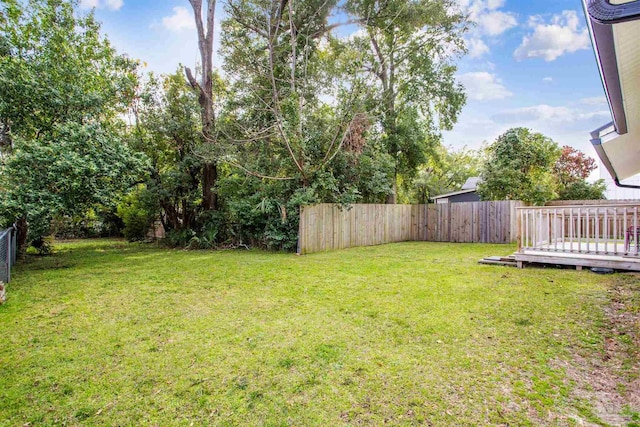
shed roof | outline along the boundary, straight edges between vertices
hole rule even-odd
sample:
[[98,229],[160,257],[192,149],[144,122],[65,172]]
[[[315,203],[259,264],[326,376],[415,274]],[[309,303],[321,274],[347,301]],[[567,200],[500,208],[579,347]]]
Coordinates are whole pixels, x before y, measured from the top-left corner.
[[480,177],[469,177],[462,186],[461,190],[444,194],[438,195],[430,198],[433,200],[449,197],[461,194],[471,193],[476,191],[478,184],[480,181]]
[[459,191],[443,194],[437,196],[431,197],[432,200],[436,200],[438,199],[445,198],[457,195],[475,192],[477,188],[473,188],[471,189],[461,190]]

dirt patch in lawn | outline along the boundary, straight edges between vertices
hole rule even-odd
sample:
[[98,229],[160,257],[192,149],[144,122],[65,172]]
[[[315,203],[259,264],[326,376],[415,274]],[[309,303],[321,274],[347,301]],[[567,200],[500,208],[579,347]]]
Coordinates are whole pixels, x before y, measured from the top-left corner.
[[595,419],[588,420],[580,419],[586,425],[640,426],[640,274],[623,274],[608,291],[609,302],[605,310],[602,328],[604,342],[601,351],[586,356],[580,352],[575,353],[571,362],[557,362],[566,372],[569,379],[575,382],[575,396],[590,403]]

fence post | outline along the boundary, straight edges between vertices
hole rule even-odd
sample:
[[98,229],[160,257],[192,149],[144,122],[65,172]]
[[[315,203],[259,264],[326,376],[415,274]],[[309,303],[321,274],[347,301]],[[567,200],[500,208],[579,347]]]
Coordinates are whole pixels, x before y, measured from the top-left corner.
[[517,231],[517,244],[518,250],[519,252],[522,248],[522,210],[517,210],[516,208],[516,219],[517,223],[516,227]]
[[11,247],[13,230],[14,229],[10,228],[6,239],[7,249],[7,254],[5,262],[6,262],[7,274],[7,283],[11,282],[10,281],[11,273],[11,264],[12,254]]

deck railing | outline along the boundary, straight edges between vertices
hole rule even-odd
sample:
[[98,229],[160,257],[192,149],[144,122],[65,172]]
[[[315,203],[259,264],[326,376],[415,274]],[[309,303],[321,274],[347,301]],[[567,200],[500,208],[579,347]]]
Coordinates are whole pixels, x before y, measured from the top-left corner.
[[640,204],[630,204],[626,205],[564,206],[528,207],[518,208],[519,252],[527,250],[604,255],[627,256],[636,257],[640,256]]

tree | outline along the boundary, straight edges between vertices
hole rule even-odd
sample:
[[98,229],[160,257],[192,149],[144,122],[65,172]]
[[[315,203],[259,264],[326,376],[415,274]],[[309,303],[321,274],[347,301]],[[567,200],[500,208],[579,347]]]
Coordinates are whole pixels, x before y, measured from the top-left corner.
[[465,16],[457,12],[456,2],[448,0],[418,0],[409,2],[405,0],[351,0],[346,3],[347,11],[354,16],[361,29],[351,39],[348,46],[359,55],[349,59],[370,84],[375,82],[371,105],[376,105],[384,144],[388,153],[394,159],[393,193],[389,195],[387,203],[396,203],[398,175],[403,175],[406,181],[415,174],[417,167],[426,161],[426,154],[440,142],[440,129],[450,129],[466,101],[463,87],[455,82],[456,68],[452,60],[464,51],[462,35],[466,30]]
[[521,200],[528,203],[541,204],[556,197],[556,184],[552,169],[560,154],[560,150],[557,144],[549,138],[539,133],[535,133],[525,128],[511,128],[498,137],[496,141],[487,148],[486,160],[481,172],[481,181],[477,191],[484,200]]
[[[201,198],[202,172],[204,162],[198,152],[201,141],[200,107],[198,103],[198,93],[187,84],[182,74],[179,72],[159,79],[151,74],[143,86],[135,106],[136,125],[130,136],[130,145],[147,156],[151,164],[151,170],[145,188],[137,191],[138,197],[154,203],[147,203],[146,209],[158,214],[167,233],[191,234],[192,229],[198,229],[199,216],[208,211],[198,212],[198,203]],[[139,203],[139,200],[131,200],[132,204]]]
[[[0,185],[3,190],[3,197],[0,203],[0,214],[6,221],[22,217],[28,225],[28,242],[40,241],[41,237],[50,234],[51,220],[58,216],[82,215],[95,205],[110,205],[117,194],[124,191],[141,178],[144,162],[142,158],[133,154],[123,142],[107,129],[98,124],[84,124],[68,122],[56,125],[52,131],[37,139],[25,139],[15,136],[13,153],[7,157],[0,171]],[[20,249],[25,250],[26,235]]]
[[[198,36],[198,44],[201,60],[202,74],[201,81],[197,82],[190,68],[185,68],[186,77],[193,88],[198,92],[198,101],[200,106],[203,142],[215,145],[216,140],[215,125],[214,96],[213,49],[216,0],[207,0],[206,19],[203,23],[202,0],[189,0],[193,10]],[[202,209],[214,211],[218,209],[218,199],[215,187],[218,176],[218,168],[216,159],[209,159],[203,163],[202,172]]]
[[553,170],[560,184],[565,185],[582,180],[586,180],[597,167],[596,161],[581,151],[569,146],[563,146],[560,156],[554,165]]
[[68,122],[85,123],[92,121],[108,122],[127,109],[137,84],[136,62],[119,55],[106,39],[100,35],[100,27],[92,15],[78,16],[74,14],[74,2],[61,0],[30,0],[26,3],[16,0],[1,0],[0,5],[0,16],[4,16],[4,21],[0,21],[0,41],[4,47],[0,51],[0,121],[3,127],[2,147],[7,151],[12,147],[11,135],[19,135],[30,140],[54,131],[57,124]]
[[[310,185],[315,176],[338,155],[346,142],[366,120],[353,103],[353,95],[360,87],[345,87],[333,72],[327,52],[320,47],[322,36],[329,37],[327,21],[336,3],[321,0],[281,1],[232,0],[227,3],[229,19],[224,22],[222,49],[225,56],[225,72],[237,82],[234,88],[235,99],[225,115],[227,126],[221,130],[238,151],[226,157],[227,161],[253,176],[275,180],[295,180],[305,187]],[[322,98],[333,98],[338,100],[334,106]]]
[[[100,35],[100,28],[93,15],[77,16],[74,10],[75,2],[63,0],[30,0],[26,2],[15,0],[1,0],[0,6],[0,120],[3,163],[0,173],[1,185],[6,194],[2,201],[3,220],[8,224],[17,220],[19,245],[24,251],[27,240],[35,240],[47,233],[51,215],[78,211],[106,198],[126,186],[140,168],[141,162],[123,145],[117,117],[129,106],[137,84],[136,63],[116,53],[107,40]],[[90,176],[79,175],[76,171],[84,172]],[[107,160],[113,155],[113,163]]]
[[455,150],[440,146],[432,154],[425,165],[419,168],[417,175],[410,183],[409,188],[410,201],[423,204],[428,202],[431,197],[453,191],[459,190],[468,178],[478,176],[480,172],[482,160],[478,152],[465,148],[459,150]]
[[349,81],[335,60],[340,46],[332,35],[329,19],[337,9],[336,3],[319,0],[233,0],[226,3],[229,18],[223,22],[222,45],[226,75],[232,82],[229,101],[219,118],[218,130],[224,151],[220,161],[231,166],[230,174],[222,179],[220,185],[221,192],[230,196],[226,200],[234,236],[272,248],[295,249],[299,205],[322,201],[347,204],[362,200],[381,201],[389,192],[389,155],[368,137],[373,130],[373,121],[359,95],[364,89],[364,83]]
[[562,200],[580,200],[605,199],[606,185],[602,179],[592,183],[585,181],[597,167],[596,161],[581,151],[569,146],[563,146],[561,154],[553,168],[554,173],[558,182],[558,198]]
[[558,192],[558,200],[601,200],[606,198],[605,194],[607,188],[604,180],[600,179],[592,183],[590,183],[585,180],[576,181],[560,188]]

